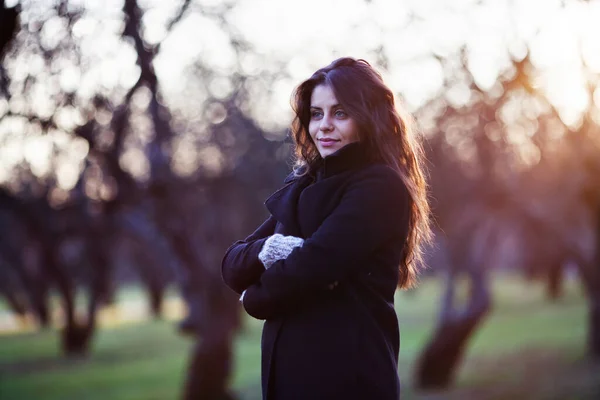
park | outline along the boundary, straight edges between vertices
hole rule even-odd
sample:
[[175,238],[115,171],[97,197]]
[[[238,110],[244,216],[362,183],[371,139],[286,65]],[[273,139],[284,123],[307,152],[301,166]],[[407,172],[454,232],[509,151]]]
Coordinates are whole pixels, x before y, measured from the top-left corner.
[[0,0],[0,400],[105,399],[261,399],[261,321],[247,315],[237,294],[222,281],[222,258],[231,244],[246,237],[270,215],[264,201],[281,186],[295,164],[290,97],[295,87],[319,67],[345,55],[367,60],[390,86],[398,106],[415,125],[414,135],[423,148],[433,241],[424,247],[424,262],[416,288],[391,292],[400,331],[399,374],[403,399],[600,399],[600,166],[600,2],[591,0],[539,1],[464,0],[459,2],[370,0],[283,0],[114,0]]

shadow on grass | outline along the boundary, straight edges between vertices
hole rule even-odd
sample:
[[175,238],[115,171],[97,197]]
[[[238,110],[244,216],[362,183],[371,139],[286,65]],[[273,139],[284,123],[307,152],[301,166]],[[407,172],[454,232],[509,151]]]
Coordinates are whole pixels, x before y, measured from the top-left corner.
[[129,362],[133,359],[140,361],[146,360],[156,362],[156,358],[160,355],[155,351],[150,352],[141,348],[137,348],[132,350],[117,352],[108,352],[97,354],[93,354],[86,356],[73,356],[69,357],[57,356],[43,357],[32,360],[28,360],[5,363],[0,365],[0,375],[11,374],[33,374],[49,372],[54,372],[59,370],[66,371],[80,368],[85,365],[92,364],[99,367],[104,366],[119,365],[125,362]]
[[[178,353],[187,355],[193,343],[193,339],[181,337],[171,332],[168,341],[161,335],[173,328],[164,322],[155,323],[151,322],[141,326],[130,326],[119,329],[118,335],[114,334],[115,330],[102,330],[98,331],[88,355],[65,357],[57,347],[53,347],[53,351],[41,354],[35,358],[17,359],[0,362],[0,376],[11,374],[20,375],[41,374],[49,372],[76,370],[84,366],[92,365],[98,367],[126,364],[133,360],[152,363],[156,363],[161,357]],[[45,340],[48,345],[58,346],[57,339],[59,334],[55,329],[42,332],[15,336],[15,340],[24,341]],[[153,330],[153,334],[148,335],[145,329]]]
[[407,398],[435,400],[450,399],[475,399],[490,400],[513,399],[552,400],[572,399],[587,400],[596,400],[600,398],[600,362],[584,359],[578,352],[567,349],[526,348],[507,355],[493,357],[472,357],[468,358],[460,374],[455,388],[441,392],[414,392]]

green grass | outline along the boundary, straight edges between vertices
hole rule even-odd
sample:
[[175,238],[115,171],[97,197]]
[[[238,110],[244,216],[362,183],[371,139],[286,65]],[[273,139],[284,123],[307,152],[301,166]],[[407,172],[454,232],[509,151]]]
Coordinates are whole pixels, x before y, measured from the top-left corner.
[[[401,348],[399,369],[404,391],[403,399],[600,399],[600,367],[585,360],[586,322],[586,305],[576,282],[570,282],[563,298],[553,304],[546,301],[542,286],[502,276],[494,285],[494,309],[474,337],[451,390],[443,392],[417,393],[411,387],[412,370],[416,358],[429,337],[436,317],[440,288],[436,281],[425,282],[417,291],[397,294],[397,306],[401,329]],[[178,336],[172,322],[148,321],[142,323],[117,325],[99,330],[95,339],[92,355],[88,359],[65,360],[58,351],[58,337],[55,331],[0,335],[0,400],[63,400],[78,399],[145,400],[178,398],[184,380],[187,357],[192,345],[191,340]],[[235,344],[235,368],[232,378],[232,386],[244,400],[260,399],[260,321],[248,319]],[[133,302],[140,293],[133,290],[118,298]]]

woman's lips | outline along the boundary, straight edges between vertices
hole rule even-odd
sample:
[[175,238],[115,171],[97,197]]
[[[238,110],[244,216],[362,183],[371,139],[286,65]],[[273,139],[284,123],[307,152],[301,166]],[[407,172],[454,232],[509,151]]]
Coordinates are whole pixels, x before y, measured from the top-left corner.
[[322,147],[331,147],[335,145],[335,144],[340,141],[338,140],[326,138],[321,138],[323,139],[319,139],[319,141]]

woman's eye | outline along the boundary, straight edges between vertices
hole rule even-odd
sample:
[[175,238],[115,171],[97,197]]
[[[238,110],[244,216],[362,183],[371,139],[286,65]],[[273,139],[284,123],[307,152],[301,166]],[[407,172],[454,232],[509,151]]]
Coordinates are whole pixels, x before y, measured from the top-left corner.
[[315,119],[316,118],[320,118],[322,116],[322,112],[318,111],[312,111],[311,114],[311,118]]
[[338,110],[335,112],[335,116],[341,118],[343,118],[347,116],[347,114],[342,110]]

